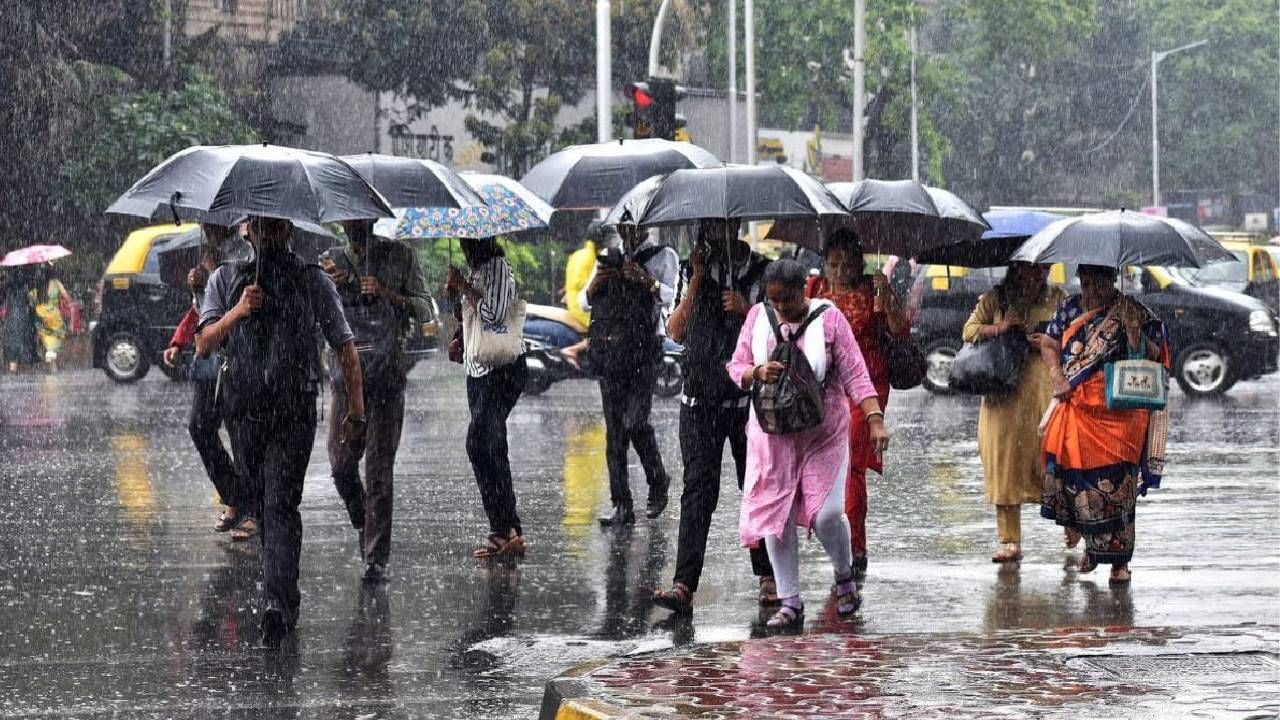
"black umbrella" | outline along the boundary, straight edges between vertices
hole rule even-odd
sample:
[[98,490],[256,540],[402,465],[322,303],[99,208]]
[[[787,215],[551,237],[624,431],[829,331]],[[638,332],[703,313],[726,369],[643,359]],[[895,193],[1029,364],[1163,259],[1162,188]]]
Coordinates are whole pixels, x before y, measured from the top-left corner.
[[976,268],[1008,266],[1010,256],[1032,235],[1056,221],[1063,219],[1063,215],[1036,210],[1006,209],[989,211],[982,215],[992,229],[982,234],[979,239],[941,246],[926,252],[916,258],[917,263]]
[[629,190],[644,179],[681,169],[717,167],[721,162],[709,152],[693,144],[655,139],[641,139],[572,146],[551,155],[535,166],[520,180],[522,184],[543,198],[555,209],[581,210],[610,208]]
[[429,160],[368,153],[342,156],[338,158],[355,168],[387,201],[394,208],[459,208],[482,207],[487,204],[474,189],[454,171],[439,163]]
[[845,209],[839,201],[821,182],[802,172],[783,166],[751,166],[735,165],[701,169],[676,170],[668,175],[641,183],[606,216],[606,222],[651,226],[676,225],[711,219],[752,221],[761,220],[796,219],[815,224],[819,218],[846,215]]
[[253,215],[317,224],[392,216],[388,203],[350,165],[329,154],[263,144],[235,146],[197,146],[178,152],[153,169],[111,205],[106,212],[153,218],[169,209],[175,220],[208,212],[223,217]]
[[832,183],[827,186],[849,210],[848,216],[825,221],[821,226],[783,222],[775,224],[768,237],[792,242],[817,251],[822,251],[822,239],[841,227],[849,227],[859,234],[865,250],[911,258],[939,246],[976,239],[990,229],[979,213],[963,200],[948,191],[929,187],[912,180],[892,181],[864,180],[850,183]]
[[1199,267],[1214,262],[1237,261],[1235,257],[1204,231],[1181,220],[1147,215],[1121,209],[1065,219],[1053,223],[1030,238],[1011,256],[1010,260],[1047,264],[1062,262],[1114,267],[1153,265],[1181,267]]

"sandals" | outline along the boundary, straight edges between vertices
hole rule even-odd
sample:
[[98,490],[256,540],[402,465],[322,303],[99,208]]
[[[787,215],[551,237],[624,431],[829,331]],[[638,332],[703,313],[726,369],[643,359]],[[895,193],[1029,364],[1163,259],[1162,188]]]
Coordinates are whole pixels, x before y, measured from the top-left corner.
[[1070,528],[1066,528],[1065,531],[1064,544],[1067,549],[1075,549],[1078,545],[1082,537],[1081,533]]
[[1093,560],[1087,553],[1080,561],[1077,568],[1078,572],[1082,574],[1092,573],[1097,567],[1097,562]]
[[[804,609],[802,604],[797,606],[790,605],[784,600],[780,608],[766,623],[766,629],[770,631],[786,631],[800,628],[803,622]],[[799,596],[786,599],[800,602]]]
[[681,615],[691,614],[692,610],[692,592],[684,583],[675,582],[670,590],[658,590],[653,593],[653,604]]
[[1109,579],[1109,584],[1114,585],[1126,585],[1131,582],[1132,574],[1127,566],[1113,567]]
[[527,544],[521,535],[516,534],[514,528],[505,536],[500,533],[490,533],[486,538],[486,543],[476,548],[473,553],[473,558],[482,559],[504,557],[522,557],[527,549]]
[[1001,549],[992,554],[991,559],[992,563],[1009,563],[1019,561],[1024,557],[1017,543],[1006,543]]
[[843,619],[847,619],[855,615],[860,608],[862,597],[855,578],[852,574],[847,580],[838,583],[832,588],[836,598],[836,610],[839,617]]
[[234,512],[229,513],[230,508],[222,512],[217,519],[213,527],[214,531],[220,533],[227,532],[234,528],[240,520]]
[[770,576],[759,577],[759,598],[758,602],[761,607],[769,607],[778,605],[781,601],[777,593],[777,585],[775,579]]
[[229,534],[232,541],[246,541],[258,535],[259,531],[259,526],[257,520],[252,517],[247,517],[232,529]]

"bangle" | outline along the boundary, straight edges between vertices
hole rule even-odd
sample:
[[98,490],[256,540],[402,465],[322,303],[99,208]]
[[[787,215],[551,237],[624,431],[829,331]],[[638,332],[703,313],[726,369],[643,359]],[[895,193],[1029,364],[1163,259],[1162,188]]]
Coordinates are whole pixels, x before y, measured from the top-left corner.
[[347,415],[346,418],[347,421],[355,425],[362,426],[367,424],[367,419],[364,417],[357,418]]
[[883,422],[884,416],[884,412],[878,410],[876,411],[872,411],[868,413],[864,413],[865,418],[869,421],[873,416],[879,416]]
[[757,373],[761,366],[757,365],[752,368],[751,374],[751,378],[754,382],[759,380]]

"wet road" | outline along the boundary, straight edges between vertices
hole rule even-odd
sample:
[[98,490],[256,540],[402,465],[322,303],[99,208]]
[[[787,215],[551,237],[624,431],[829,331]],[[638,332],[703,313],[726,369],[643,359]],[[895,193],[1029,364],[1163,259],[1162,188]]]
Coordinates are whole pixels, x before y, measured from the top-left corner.
[[[237,545],[211,531],[215,498],[185,431],[188,389],[155,373],[135,386],[112,385],[99,371],[0,378],[0,497],[9,549],[0,562],[0,716],[149,717],[534,717],[547,679],[578,662],[690,640],[688,628],[665,629],[645,599],[654,585],[670,583],[676,536],[676,498],[664,517],[619,534],[601,533],[593,518],[608,508],[603,429],[594,384],[573,381],[521,401],[511,419],[512,461],[530,554],[519,567],[480,568],[470,554],[486,527],[462,443],[467,414],[457,367],[427,362],[415,369],[397,474],[393,580],[385,589],[362,589],[355,539],[330,480],[322,444],[313,453],[303,503],[302,615],[295,643],[278,652],[257,647],[257,544]],[[1191,403],[1175,390],[1166,488],[1140,502],[1133,588],[1112,592],[1104,570],[1087,577],[1065,572],[1059,532],[1024,508],[1025,559],[1017,572],[993,567],[994,515],[984,503],[976,442],[976,402],[913,391],[894,395],[888,419],[896,442],[886,478],[871,477],[870,571],[859,633],[956,633],[1090,625],[1213,626],[1280,621],[1280,378],[1240,385],[1223,401]],[[736,547],[736,492],[727,472],[692,630],[695,640],[741,640],[756,618],[755,589],[745,554]],[[659,400],[654,417],[669,471],[678,477],[677,404]],[[819,603],[831,580],[815,541],[804,549],[805,593]],[[638,465],[633,467],[633,488],[643,493]]]

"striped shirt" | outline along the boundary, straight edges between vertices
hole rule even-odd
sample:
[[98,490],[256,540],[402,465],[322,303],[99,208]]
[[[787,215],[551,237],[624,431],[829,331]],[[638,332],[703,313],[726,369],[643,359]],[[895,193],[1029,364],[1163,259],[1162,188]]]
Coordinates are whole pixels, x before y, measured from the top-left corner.
[[[481,302],[476,310],[481,321],[485,323],[497,323],[505,319],[512,303],[516,300],[516,287],[511,269],[505,258],[500,256],[496,256],[472,271],[468,281],[481,294]],[[483,377],[494,369],[471,359],[464,351],[464,369],[469,377]],[[463,303],[470,302],[463,297]]]

